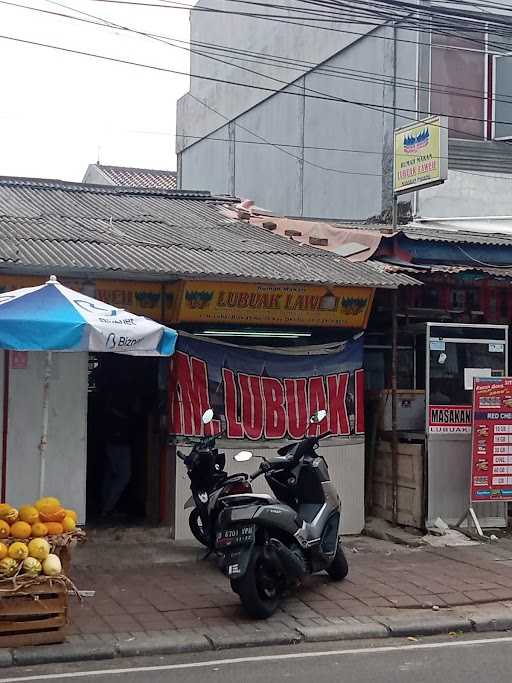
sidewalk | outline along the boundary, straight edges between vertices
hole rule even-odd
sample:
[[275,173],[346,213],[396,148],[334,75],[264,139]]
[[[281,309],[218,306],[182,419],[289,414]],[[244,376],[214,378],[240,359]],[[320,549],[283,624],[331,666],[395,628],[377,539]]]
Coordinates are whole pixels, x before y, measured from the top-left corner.
[[241,610],[237,596],[231,592],[228,581],[216,568],[213,560],[193,561],[202,551],[190,548],[177,554],[177,563],[144,564],[145,548],[141,544],[133,554],[133,565],[112,546],[108,555],[100,545],[97,551],[89,547],[89,559],[95,555],[103,568],[79,565],[73,569],[72,578],[80,590],[96,592],[94,597],[84,597],[82,603],[71,597],[71,622],[68,643],[60,646],[21,649],[13,653],[0,652],[0,662],[30,663],[169,652],[178,652],[261,644],[280,644],[293,642],[385,637],[391,635],[417,635],[458,631],[505,630],[512,627],[512,540],[506,539],[498,543],[452,548],[410,548],[363,537],[348,540],[346,546],[350,569],[349,577],[338,585],[322,575],[309,578],[303,588],[288,599],[278,613],[266,622],[250,620]]
[[[329,623],[330,618],[385,616],[413,610],[432,610],[433,605],[443,608],[512,601],[512,541],[466,547],[411,549],[372,539],[360,538],[347,541],[347,555],[350,568],[349,577],[341,583],[332,583],[326,575],[310,577],[303,588],[286,601],[271,623],[289,626],[311,626]],[[228,580],[216,569],[213,559],[142,567],[137,564],[132,571],[126,568],[101,570],[78,566],[73,572],[73,578],[79,589],[96,591],[95,598],[84,598],[82,605],[72,601],[72,632],[76,634],[109,633],[241,625],[254,622],[245,617],[239,605],[238,596],[231,591]]]

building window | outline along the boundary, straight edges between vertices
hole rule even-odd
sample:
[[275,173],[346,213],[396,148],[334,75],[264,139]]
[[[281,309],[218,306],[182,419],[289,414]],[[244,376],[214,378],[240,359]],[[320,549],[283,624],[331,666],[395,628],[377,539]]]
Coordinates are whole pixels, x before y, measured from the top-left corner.
[[486,135],[486,80],[487,58],[485,47],[485,37],[483,33],[474,33],[469,37],[433,34],[431,54],[431,94],[430,109],[432,113],[449,116],[449,136],[459,138],[484,139]]
[[508,54],[506,55],[495,55],[493,64],[494,68],[493,90],[494,94],[494,139],[508,139],[512,138],[512,55]]

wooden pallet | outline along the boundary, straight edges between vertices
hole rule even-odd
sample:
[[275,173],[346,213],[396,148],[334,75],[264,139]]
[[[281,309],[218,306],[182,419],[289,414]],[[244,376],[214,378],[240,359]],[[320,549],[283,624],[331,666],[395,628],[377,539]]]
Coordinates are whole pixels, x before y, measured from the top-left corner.
[[64,642],[68,617],[68,598],[66,588],[61,585],[48,583],[32,586],[19,591],[0,593],[0,647],[17,647],[26,645],[53,644]]

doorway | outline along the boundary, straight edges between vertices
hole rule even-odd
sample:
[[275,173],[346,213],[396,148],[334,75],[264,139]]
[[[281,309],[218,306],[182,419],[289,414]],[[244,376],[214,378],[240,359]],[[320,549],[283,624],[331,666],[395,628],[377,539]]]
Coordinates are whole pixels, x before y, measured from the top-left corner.
[[117,526],[128,526],[158,523],[159,498],[160,456],[158,433],[159,416],[158,399],[158,376],[159,360],[155,358],[126,356],[114,354],[89,354],[87,490],[86,495],[87,522],[94,525]]

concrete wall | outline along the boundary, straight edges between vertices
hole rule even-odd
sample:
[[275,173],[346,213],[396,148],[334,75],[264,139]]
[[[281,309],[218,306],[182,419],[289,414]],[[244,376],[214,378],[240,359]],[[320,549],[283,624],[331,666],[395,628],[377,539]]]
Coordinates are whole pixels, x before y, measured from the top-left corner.
[[[256,9],[248,5],[234,5],[228,0],[218,0],[214,6],[220,12],[207,12],[200,9],[211,4],[200,0],[191,12],[191,43],[197,43],[191,56],[191,72],[218,79],[266,88],[278,89],[298,78],[314,65],[326,60],[367,33],[369,27],[355,23],[343,28],[339,22],[317,22],[307,19],[298,23],[297,3],[292,0],[283,0],[281,6],[291,5],[288,19],[286,9],[276,9],[269,0],[262,0]],[[204,136],[268,97],[269,93],[261,90],[192,78],[190,92],[178,102],[177,119],[177,150],[187,143],[184,134]],[[259,55],[282,57],[302,63],[294,67],[279,65],[274,58],[271,64]],[[235,52],[228,54],[222,51],[214,53],[216,59],[212,59],[212,48],[206,47],[201,55],[200,42],[228,47]],[[233,12],[256,13],[264,18],[242,16]],[[259,53],[251,57],[236,54],[237,51]],[[209,105],[210,110],[192,97],[194,96]]]
[[[54,362],[50,388],[49,441],[47,450],[45,495],[54,495],[60,498],[65,505],[77,511],[80,524],[85,522],[87,442],[87,399],[88,353],[55,353],[52,358]],[[29,353],[27,369],[10,369],[9,406],[7,444],[6,499],[15,507],[32,502],[39,497],[40,454],[38,448],[41,436],[42,417],[43,383],[46,353]],[[3,380],[0,389],[0,409],[3,410]],[[0,361],[0,368],[4,363],[2,351]]]
[[[359,534],[364,527],[364,442],[356,440],[331,439],[328,446],[324,445],[319,448],[319,453],[327,460],[331,478],[337,487],[342,500],[342,533],[349,535]],[[193,538],[188,526],[189,510],[184,510],[184,505],[190,496],[189,480],[184,466],[179,460],[177,466],[175,505],[175,538],[180,540]],[[244,463],[236,463],[232,458],[239,450],[249,449],[256,455],[268,455],[278,448],[278,444],[257,449],[254,443],[242,444],[237,447],[224,448],[226,455],[226,469],[229,473],[252,472],[257,469],[259,461],[255,459]],[[254,491],[261,493],[271,493],[263,476],[254,481]]]
[[[236,112],[244,103],[246,110],[227,124],[224,116],[221,126],[204,139],[182,149],[180,156],[181,186],[187,189],[209,189],[216,193],[229,192],[241,197],[249,197],[275,212],[295,216],[360,219],[377,214],[391,203],[392,158],[390,154],[393,128],[414,117],[415,89],[410,87],[394,90],[390,85],[395,62],[403,78],[414,79],[416,50],[413,42],[399,42],[395,51],[392,27],[384,27],[348,44],[337,35],[336,41],[328,40],[328,49],[336,53],[319,69],[314,69],[279,93],[267,98],[249,109],[251,98],[227,97],[223,101],[219,92],[214,93],[223,114]],[[281,56],[289,48],[291,54],[318,63],[327,49],[317,41],[315,56],[311,43],[293,53],[294,45],[291,36],[289,45],[274,44],[268,49]],[[200,136],[203,130],[220,124],[210,110],[211,117],[203,127],[202,116],[196,111],[186,123]],[[195,92],[210,93],[209,86],[197,83]],[[400,38],[412,40],[412,32],[400,31]],[[178,127],[184,123],[185,114],[178,111]],[[403,107],[406,111],[394,113],[393,106]]]
[[510,194],[511,174],[458,171],[450,168],[447,181],[442,185],[424,190],[418,194],[417,214],[423,218],[432,217],[440,218],[449,217],[497,216],[512,216],[512,205]]

